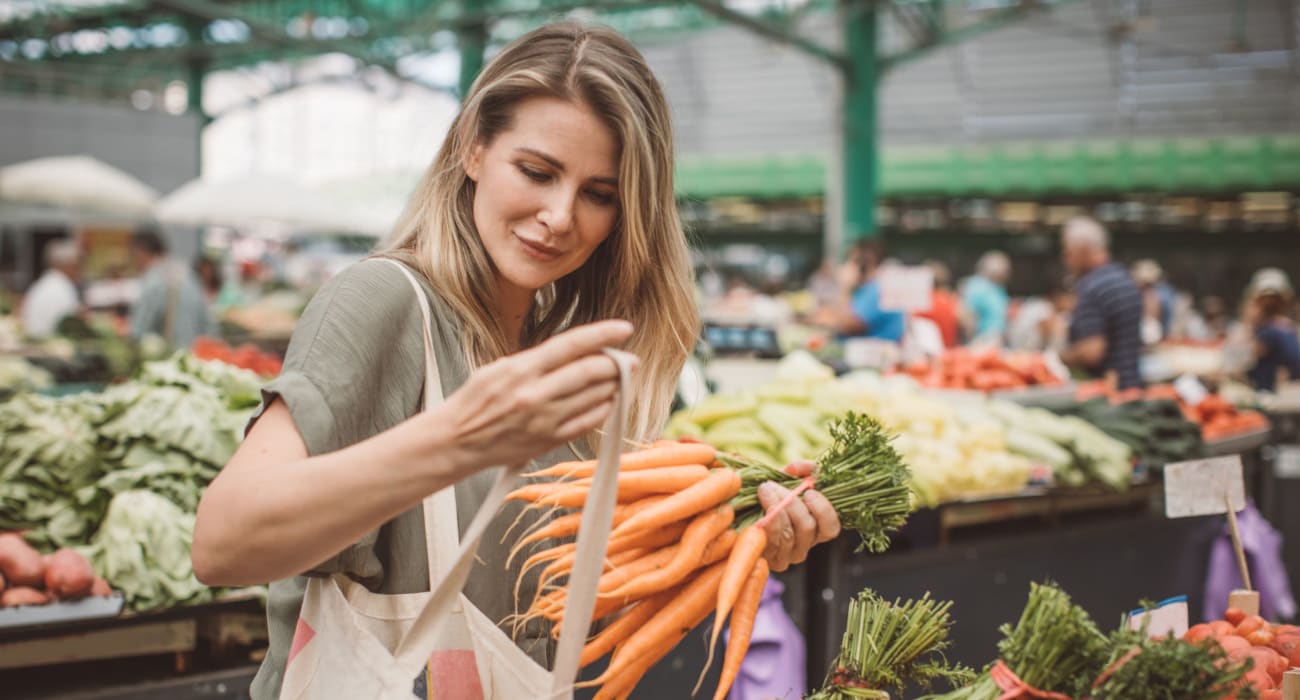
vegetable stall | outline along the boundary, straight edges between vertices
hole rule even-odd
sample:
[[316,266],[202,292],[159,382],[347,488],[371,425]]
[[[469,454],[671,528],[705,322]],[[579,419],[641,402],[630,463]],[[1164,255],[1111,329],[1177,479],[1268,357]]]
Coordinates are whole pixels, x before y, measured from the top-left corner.
[[[0,406],[0,533],[0,571],[9,579],[0,610],[0,673],[14,669],[6,687],[33,693],[44,677],[58,668],[50,663],[164,655],[172,658],[171,673],[190,667],[200,649],[219,657],[231,646],[255,647],[265,636],[260,590],[213,590],[195,580],[188,556],[195,510],[202,491],[233,453],[253,408],[259,403],[262,378],[254,372],[180,353],[167,360],[144,363],[133,378],[100,391],[54,396],[20,392]],[[73,689],[77,678],[65,677],[47,687]]]

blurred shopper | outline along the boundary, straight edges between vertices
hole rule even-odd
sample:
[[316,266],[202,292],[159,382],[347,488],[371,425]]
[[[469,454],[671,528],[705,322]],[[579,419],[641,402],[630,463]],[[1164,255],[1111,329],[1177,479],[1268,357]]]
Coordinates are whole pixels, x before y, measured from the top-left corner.
[[1085,216],[1068,221],[1062,231],[1063,262],[1075,280],[1076,305],[1068,328],[1069,345],[1061,355],[1065,363],[1094,377],[1102,377],[1114,371],[1120,389],[1143,386],[1138,367],[1141,344],[1140,331],[1144,297],[1126,270],[1111,261],[1108,232],[1096,221]]
[[1201,302],[1202,314],[1211,340],[1222,340],[1227,335],[1231,322],[1228,312],[1228,306],[1222,298],[1217,296],[1207,296]]
[[1018,311],[1010,321],[1008,329],[1008,345],[1011,349],[1040,352],[1050,350],[1059,352],[1066,346],[1069,315],[1073,307],[1074,296],[1064,285],[1057,285],[1050,291],[1048,296],[1029,299],[1020,304]]
[[1247,290],[1247,306],[1243,322],[1253,333],[1255,362],[1247,374],[1255,388],[1267,391],[1275,391],[1280,373],[1285,373],[1284,380],[1300,379],[1300,345],[1295,324],[1290,317],[1293,290],[1288,277],[1281,269],[1264,267],[1255,274]]
[[1177,293],[1174,301],[1172,318],[1167,336],[1169,339],[1202,342],[1214,340],[1213,334],[1206,320],[1197,310],[1192,296],[1187,293]]
[[1143,318],[1151,318],[1157,323],[1151,334],[1159,333],[1159,338],[1150,343],[1156,342],[1169,334],[1175,309],[1176,293],[1173,287],[1165,281],[1162,268],[1156,261],[1149,259],[1142,259],[1133,264],[1131,271],[1132,278],[1148,300],[1146,304],[1147,311]]
[[970,331],[973,340],[977,342],[1001,342],[1006,328],[1008,314],[1009,298],[1005,288],[1010,277],[1011,267],[1009,258],[1000,251],[985,252],[976,265],[976,274],[967,280],[962,291],[963,302],[970,316],[972,325]]
[[877,277],[883,252],[879,244],[873,241],[859,241],[850,249],[848,257],[836,272],[839,292],[836,302],[819,313],[818,322],[844,336],[870,338],[901,342],[906,326],[905,315],[900,312],[883,310],[880,305],[881,291]]
[[132,237],[130,247],[134,265],[141,276],[139,296],[131,310],[130,321],[130,335],[137,341],[148,335],[160,336],[174,348],[189,348],[198,336],[216,334],[216,326],[210,313],[204,289],[193,269],[179,260],[167,256],[166,247],[160,236],[152,231],[140,231]]
[[215,304],[224,284],[224,278],[218,261],[206,256],[201,256],[195,261],[194,269],[209,305]]
[[58,324],[65,318],[79,313],[82,305],[77,283],[80,278],[81,252],[77,242],[61,239],[48,243],[43,252],[46,270],[29,289],[22,304],[21,318],[26,334],[33,338],[44,338],[55,334]]
[[938,261],[933,260],[923,263],[933,271],[934,285],[931,297],[931,306],[927,311],[915,313],[917,317],[925,318],[935,323],[942,337],[944,347],[954,347],[960,344],[960,302],[952,289],[951,274],[947,266]]

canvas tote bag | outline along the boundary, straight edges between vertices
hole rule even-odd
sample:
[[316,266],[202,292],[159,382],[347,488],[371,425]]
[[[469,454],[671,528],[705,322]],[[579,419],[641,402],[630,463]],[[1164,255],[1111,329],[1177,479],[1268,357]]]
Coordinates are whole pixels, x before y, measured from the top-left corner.
[[[629,354],[607,350],[619,367],[619,392],[600,447],[598,467],[581,524],[575,563],[554,668],[550,673],[526,654],[462,594],[482,534],[520,477],[521,469],[503,468],[463,538],[459,537],[454,488],[449,486],[424,500],[423,507],[431,592],[396,595],[376,594],[341,574],[309,579],[287,662],[281,693],[281,700],[331,700],[340,699],[411,700],[417,676],[424,674],[428,698],[439,700],[571,700],[581,652],[589,629],[615,505],[620,446],[627,408]],[[442,402],[441,383],[430,339],[431,324],[426,296],[407,266],[387,260],[401,269],[415,291],[422,313],[426,373],[423,410],[429,410]]]

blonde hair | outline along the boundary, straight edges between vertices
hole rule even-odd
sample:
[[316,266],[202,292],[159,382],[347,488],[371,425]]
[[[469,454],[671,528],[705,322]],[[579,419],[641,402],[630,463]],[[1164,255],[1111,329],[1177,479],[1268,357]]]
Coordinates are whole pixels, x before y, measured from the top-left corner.
[[613,230],[582,267],[538,292],[536,303],[519,340],[527,348],[568,327],[615,317],[633,322],[636,331],[624,348],[641,357],[637,389],[631,397],[628,438],[645,439],[660,429],[670,409],[680,371],[697,338],[699,319],[693,296],[693,280],[688,247],[677,208],[673,185],[673,142],[670,113],[664,93],[639,52],[613,29],[561,21],[536,29],[507,46],[484,69],[471,88],[440,149],[381,251],[409,251],[463,326],[466,354],[473,368],[507,355],[511,347],[496,311],[497,276],[475,227],[472,212],[475,184],[464,171],[464,158],[475,144],[487,144],[511,127],[517,105],[530,97],[556,97],[588,105],[616,135],[621,151],[618,175],[620,214]]

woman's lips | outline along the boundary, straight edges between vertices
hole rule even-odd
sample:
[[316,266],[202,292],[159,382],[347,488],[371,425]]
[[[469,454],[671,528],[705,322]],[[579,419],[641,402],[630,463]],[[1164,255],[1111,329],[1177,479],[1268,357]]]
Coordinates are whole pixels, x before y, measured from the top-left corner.
[[514,235],[520,243],[525,252],[535,259],[546,262],[552,261],[562,256],[564,251],[545,245],[539,242],[529,240],[517,234]]

